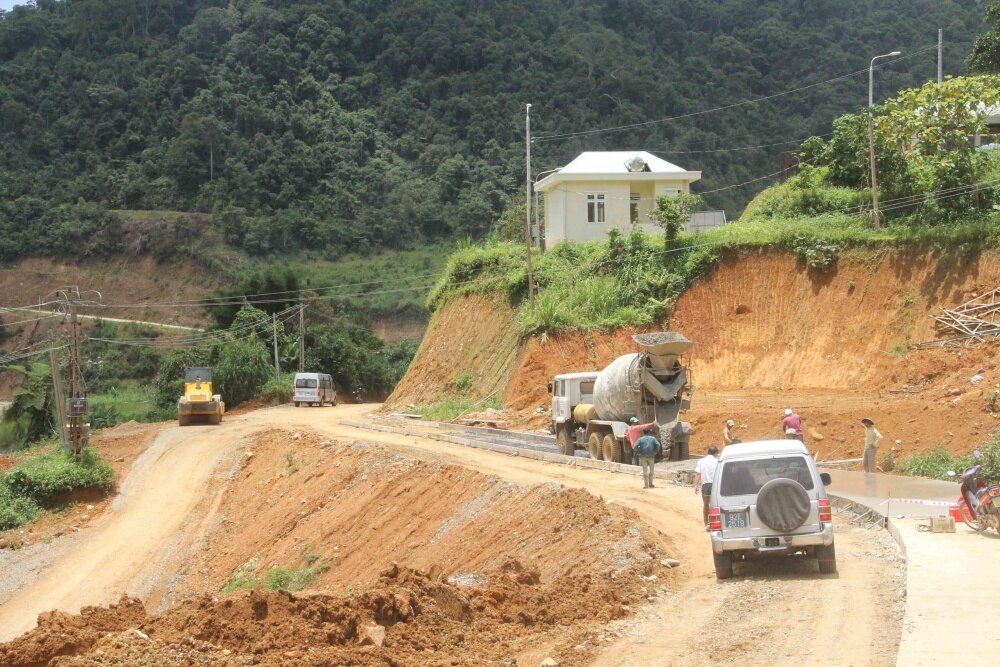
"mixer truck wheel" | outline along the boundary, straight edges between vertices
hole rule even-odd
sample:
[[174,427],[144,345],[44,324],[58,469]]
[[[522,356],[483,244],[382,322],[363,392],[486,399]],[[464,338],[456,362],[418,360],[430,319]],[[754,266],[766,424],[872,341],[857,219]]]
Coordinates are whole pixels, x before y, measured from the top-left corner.
[[602,460],[603,458],[602,446],[600,434],[596,433],[592,433],[588,440],[588,450],[591,458],[595,460]]
[[575,443],[569,428],[566,426],[561,426],[557,428],[557,440],[559,447],[560,453],[567,456],[575,456]]
[[602,446],[604,460],[619,463],[622,461],[622,455],[620,446],[615,437],[611,434],[606,434],[603,439]]

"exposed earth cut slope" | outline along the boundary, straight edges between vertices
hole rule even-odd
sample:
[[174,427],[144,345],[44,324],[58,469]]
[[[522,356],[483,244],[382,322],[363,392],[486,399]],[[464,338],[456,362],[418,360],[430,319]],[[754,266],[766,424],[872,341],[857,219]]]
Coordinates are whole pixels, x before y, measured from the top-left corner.
[[[932,315],[1000,285],[1000,253],[993,251],[971,256],[960,251],[881,247],[844,250],[834,267],[817,272],[786,252],[746,252],[730,257],[681,295],[666,325],[695,341],[689,358],[696,394],[688,418],[697,426],[692,441],[694,452],[716,443],[725,418],[735,418],[742,439],[780,437],[780,410],[793,405],[804,417],[808,443],[828,459],[861,455],[860,416],[871,415],[888,438],[883,452],[901,456],[940,444],[962,454],[994,432],[998,416],[991,393],[1000,389],[1000,371],[995,370],[996,343],[963,348],[912,350],[911,345],[947,335],[935,330]],[[516,313],[504,300],[480,296],[452,299],[437,311],[408,375],[385,405],[395,411],[457,395],[456,379],[468,372],[473,381],[466,395],[479,398],[501,394],[511,413],[507,425],[544,427],[549,421],[547,383],[556,373],[599,370],[617,356],[634,350],[630,328],[611,332],[569,332],[522,339],[515,330]],[[976,375],[984,376],[980,383],[969,382]]]

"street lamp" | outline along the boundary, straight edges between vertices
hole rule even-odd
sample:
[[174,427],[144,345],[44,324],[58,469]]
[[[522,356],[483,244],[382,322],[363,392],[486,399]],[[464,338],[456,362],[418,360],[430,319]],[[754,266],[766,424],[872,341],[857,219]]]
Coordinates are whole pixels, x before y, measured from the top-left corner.
[[901,55],[901,51],[894,51],[890,53],[876,56],[870,61],[869,76],[868,126],[868,133],[873,204],[872,219],[873,225],[876,229],[880,227],[878,204],[878,198],[876,168],[874,145],[873,121],[872,108],[874,101],[873,70],[875,61],[879,59]]

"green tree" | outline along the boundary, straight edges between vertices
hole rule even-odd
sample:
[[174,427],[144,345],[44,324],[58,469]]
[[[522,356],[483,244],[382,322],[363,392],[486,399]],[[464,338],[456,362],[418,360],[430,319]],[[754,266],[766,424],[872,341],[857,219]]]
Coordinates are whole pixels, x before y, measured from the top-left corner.
[[675,196],[661,195],[656,198],[655,206],[648,215],[651,221],[664,229],[665,237],[668,244],[675,240],[680,231],[685,227],[691,216],[701,204],[702,200],[701,196],[680,192]]
[[975,40],[972,52],[968,57],[967,62],[970,72],[981,74],[1000,74],[1000,2],[993,2],[986,10],[985,21],[991,27],[988,31],[978,36]]
[[214,367],[214,378],[227,406],[236,406],[256,396],[274,372],[267,350],[261,340],[254,336],[239,338],[223,343],[220,347],[217,361]]
[[55,407],[50,364],[35,363],[28,366],[11,366],[7,369],[23,374],[25,379],[22,385],[14,391],[11,403],[3,415],[3,421],[9,424],[18,423],[22,426],[24,435],[24,444],[35,442],[52,434],[56,422],[54,414]]

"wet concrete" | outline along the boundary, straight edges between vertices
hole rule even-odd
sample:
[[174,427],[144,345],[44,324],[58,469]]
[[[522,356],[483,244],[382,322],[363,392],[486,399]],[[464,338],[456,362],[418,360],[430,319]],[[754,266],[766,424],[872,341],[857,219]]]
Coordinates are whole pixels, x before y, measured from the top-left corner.
[[827,491],[831,494],[865,506],[886,517],[922,517],[948,515],[948,505],[957,501],[959,494],[959,485],[952,482],[904,477],[875,473],[871,474],[833,469],[820,469],[831,474],[832,482]]

